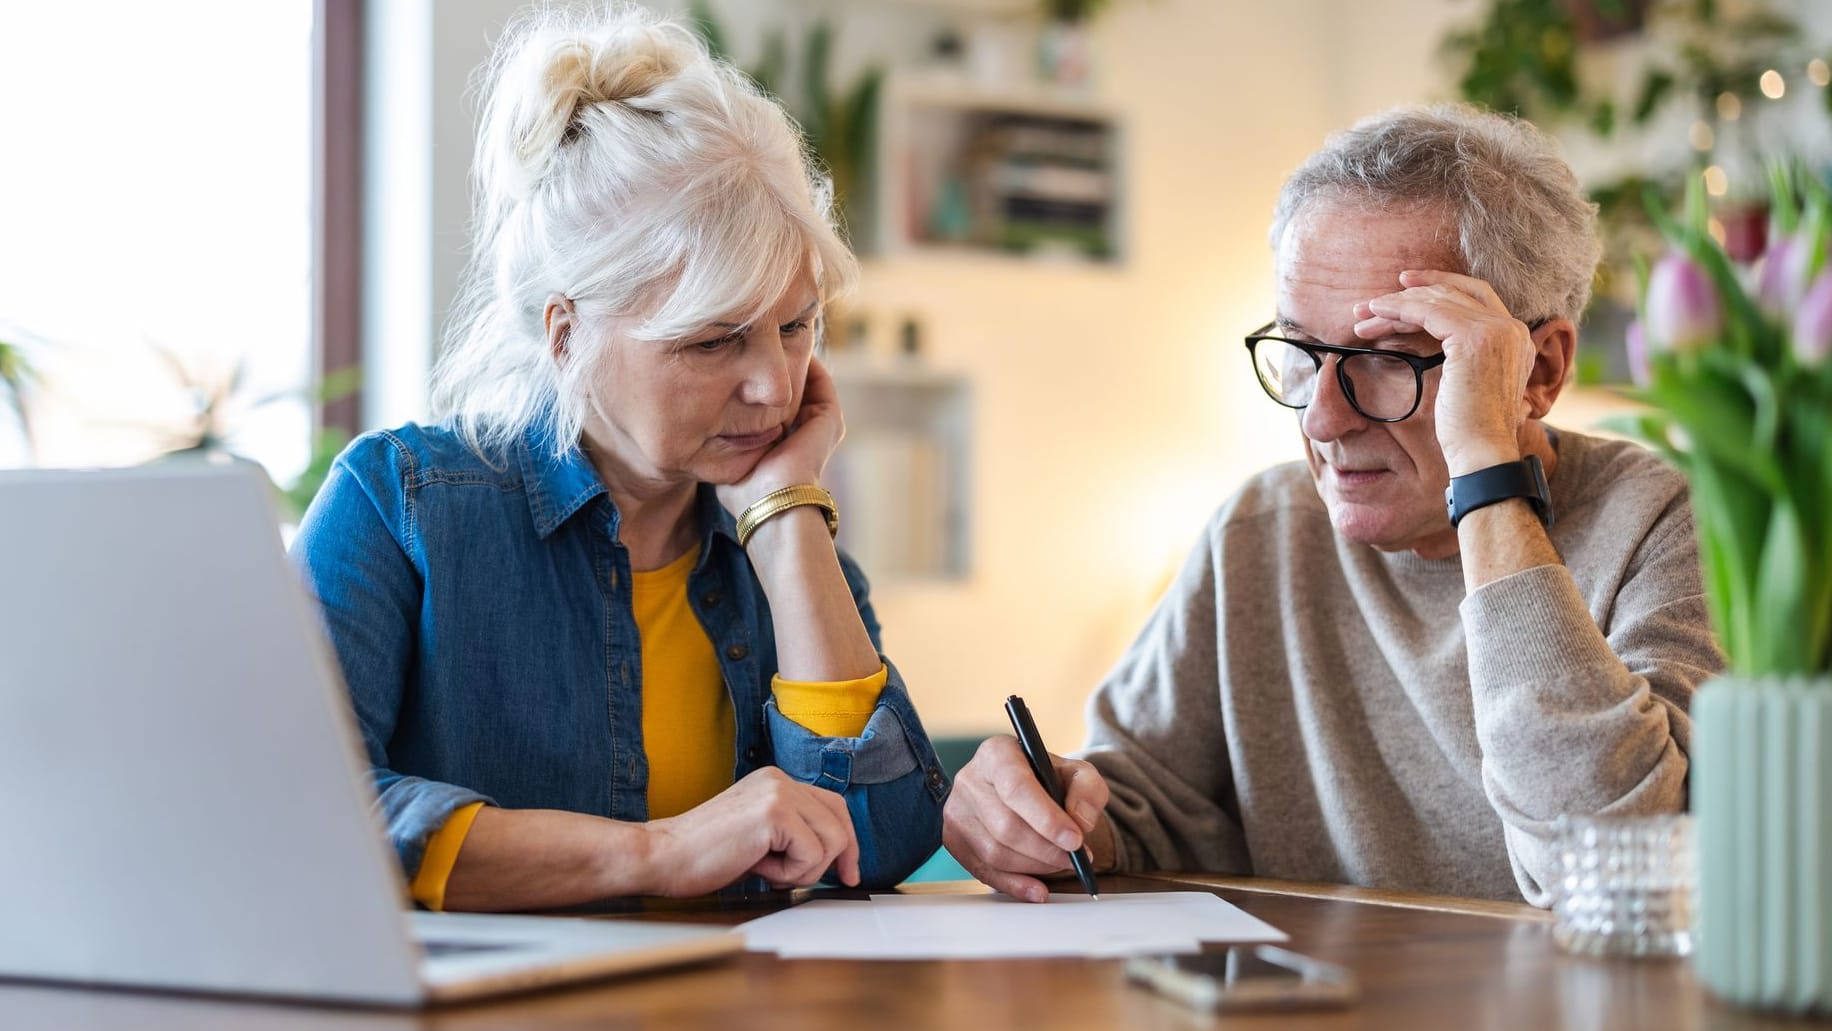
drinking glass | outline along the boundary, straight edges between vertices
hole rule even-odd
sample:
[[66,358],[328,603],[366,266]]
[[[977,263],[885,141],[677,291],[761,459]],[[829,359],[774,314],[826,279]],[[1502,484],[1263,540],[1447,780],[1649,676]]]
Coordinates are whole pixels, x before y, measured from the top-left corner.
[[1692,820],[1688,814],[1665,814],[1642,816],[1563,816],[1556,822],[1557,878],[1554,888],[1555,940],[1570,953],[1593,956],[1669,957],[1690,955],[1693,947],[1692,928],[1696,871]]

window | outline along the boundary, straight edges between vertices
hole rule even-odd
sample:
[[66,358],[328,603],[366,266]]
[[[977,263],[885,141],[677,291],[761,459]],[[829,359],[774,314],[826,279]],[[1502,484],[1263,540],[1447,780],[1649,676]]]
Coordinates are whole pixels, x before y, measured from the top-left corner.
[[194,0],[166,5],[119,0],[103,3],[6,5],[0,18],[0,313],[0,340],[22,343],[39,379],[27,398],[33,444],[29,452],[0,409],[0,465],[131,464],[198,441],[203,406],[214,403],[214,425],[232,449],[260,462],[283,484],[307,465],[313,409],[303,390],[312,377],[310,234],[312,0]]

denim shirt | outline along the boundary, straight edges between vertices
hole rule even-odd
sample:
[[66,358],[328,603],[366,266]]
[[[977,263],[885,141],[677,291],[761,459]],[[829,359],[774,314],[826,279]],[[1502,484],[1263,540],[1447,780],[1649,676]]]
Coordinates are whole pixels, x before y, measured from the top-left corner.
[[[576,446],[557,459],[545,430],[534,428],[513,449],[486,462],[448,428],[410,425],[361,437],[343,452],[304,520],[291,552],[320,604],[353,703],[389,835],[409,878],[418,870],[427,840],[456,809],[480,800],[505,807],[562,809],[632,822],[647,820],[648,767],[642,737],[643,669],[632,605],[630,558],[619,538],[619,513],[589,462]],[[939,847],[941,806],[949,786],[894,664],[865,730],[855,738],[821,737],[778,712],[770,690],[778,659],[767,598],[712,487],[702,485],[697,499],[702,551],[688,578],[689,604],[716,651],[735,714],[734,781],[766,765],[844,796],[858,836],[863,883],[882,887],[902,880]],[[881,649],[880,632],[858,565],[842,553],[841,565],[873,644]]]

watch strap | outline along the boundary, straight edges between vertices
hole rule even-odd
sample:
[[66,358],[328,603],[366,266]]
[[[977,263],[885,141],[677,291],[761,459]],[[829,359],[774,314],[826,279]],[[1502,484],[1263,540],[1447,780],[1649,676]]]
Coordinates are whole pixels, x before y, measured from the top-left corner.
[[1451,479],[1445,495],[1448,515],[1454,528],[1470,513],[1486,506],[1515,498],[1522,498],[1531,505],[1543,526],[1550,528],[1552,521],[1549,489],[1541,461],[1537,455],[1529,455],[1518,461],[1503,463]]

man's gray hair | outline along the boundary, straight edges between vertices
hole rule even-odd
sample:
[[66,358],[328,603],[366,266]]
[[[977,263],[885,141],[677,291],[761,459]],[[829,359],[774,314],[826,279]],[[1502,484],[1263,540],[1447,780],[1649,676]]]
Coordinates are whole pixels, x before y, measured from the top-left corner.
[[1555,317],[1578,321],[1586,307],[1601,250],[1596,225],[1596,206],[1585,197],[1576,177],[1550,137],[1526,121],[1459,104],[1401,107],[1366,119],[1331,138],[1287,179],[1280,193],[1270,234],[1275,253],[1289,223],[1313,201],[1338,199],[1443,205],[1466,273],[1489,282],[1514,316],[1527,323]]

